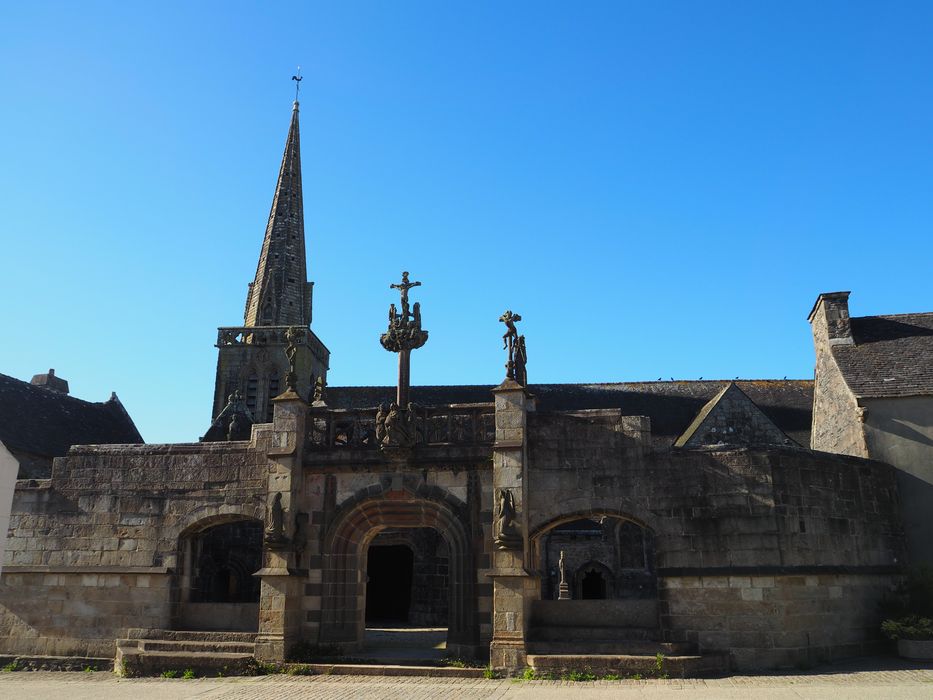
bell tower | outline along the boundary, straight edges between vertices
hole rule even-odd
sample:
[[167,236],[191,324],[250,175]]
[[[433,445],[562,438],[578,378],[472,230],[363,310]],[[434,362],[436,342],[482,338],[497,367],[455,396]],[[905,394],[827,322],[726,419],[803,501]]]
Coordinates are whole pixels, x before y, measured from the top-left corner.
[[309,399],[316,379],[326,377],[330,353],[311,329],[313,283],[307,280],[302,191],[299,126],[299,102],[295,100],[290,125],[254,280],[249,283],[242,326],[219,328],[217,338],[218,360],[212,414],[212,420],[222,411],[230,395],[238,390],[255,423],[272,421],[272,399],[285,390],[285,376],[289,369],[284,352],[286,329],[297,326],[303,337],[296,356],[297,389],[302,398]]

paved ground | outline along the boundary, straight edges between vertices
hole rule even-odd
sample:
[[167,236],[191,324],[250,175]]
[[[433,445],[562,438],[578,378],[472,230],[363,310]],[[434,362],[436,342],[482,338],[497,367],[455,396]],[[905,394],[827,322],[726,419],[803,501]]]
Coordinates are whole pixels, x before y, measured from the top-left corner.
[[447,628],[423,628],[407,627],[378,628],[370,627],[365,629],[364,646],[356,656],[367,659],[373,659],[384,663],[396,659],[435,661],[440,660],[446,652]]
[[183,698],[249,700],[256,698],[300,698],[418,700],[465,700],[507,699],[511,700],[620,699],[651,700],[669,698],[681,700],[703,699],[784,700],[841,698],[847,700],[887,699],[908,700],[933,698],[933,665],[907,662],[894,659],[864,659],[842,665],[827,666],[805,674],[746,676],[699,680],[609,681],[581,683],[561,681],[532,681],[340,676],[293,677],[280,675],[251,678],[174,679],[120,679],[109,673],[14,672],[0,674],[0,698],[56,700],[145,700]]

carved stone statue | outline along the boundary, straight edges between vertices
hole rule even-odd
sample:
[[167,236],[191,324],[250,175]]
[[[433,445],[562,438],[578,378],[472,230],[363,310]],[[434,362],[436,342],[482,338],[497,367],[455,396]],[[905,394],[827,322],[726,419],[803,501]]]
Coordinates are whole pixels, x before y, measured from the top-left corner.
[[241,440],[245,429],[248,430],[250,427],[242,417],[242,413],[237,412],[233,413],[227,429],[227,437],[228,441]]
[[519,549],[522,544],[522,538],[518,531],[518,526],[516,522],[516,511],[513,493],[508,489],[499,489],[496,493],[496,507],[494,527],[494,542],[499,550]]
[[384,422],[385,436],[382,442],[383,446],[407,446],[410,442],[410,438],[407,427],[407,419],[398,405],[393,402],[390,406]]
[[419,348],[424,345],[429,334],[421,329],[421,316],[420,303],[416,302],[413,308],[409,306],[408,291],[413,287],[420,286],[421,282],[409,282],[408,272],[403,272],[402,282],[398,284],[391,284],[390,288],[399,289],[401,294],[401,312],[399,313],[394,304],[390,304],[389,315],[389,325],[386,333],[382,334],[380,340],[384,348],[392,352],[397,352],[401,353]]
[[399,290],[401,294],[401,319],[406,322],[410,317],[408,291],[413,287],[420,286],[422,282],[409,282],[409,272],[403,270],[401,283],[397,284],[390,284],[390,288]]
[[228,395],[228,402],[212,423],[206,434],[200,440],[206,442],[218,442],[228,440],[249,440],[251,433],[251,428],[253,424],[253,417],[245,403],[238,389]]
[[323,376],[318,376],[315,380],[314,385],[314,389],[312,398],[312,402],[317,405],[323,404],[325,399],[326,382]]
[[515,323],[522,320],[520,314],[513,314],[510,310],[506,310],[500,317],[499,321],[505,323],[507,330],[503,337],[503,349],[511,349],[518,336],[518,332]]
[[558,590],[558,600],[569,600],[571,599],[569,587],[566,580],[566,570],[563,550],[560,551],[559,568],[560,578]]
[[286,374],[285,379],[287,389],[293,392],[297,392],[297,377],[296,366],[297,352],[299,345],[304,338],[304,333],[300,328],[292,326],[285,331],[284,338],[286,342],[285,353],[289,365],[289,369]]
[[519,335],[515,323],[521,320],[521,315],[513,314],[510,309],[500,316],[499,321],[505,323],[507,330],[503,337],[503,349],[508,349],[508,360],[506,366],[508,379],[514,380],[523,385],[527,385],[527,377],[526,364],[527,358],[524,337]]
[[[399,354],[398,388],[395,403],[401,408],[409,403],[410,378],[410,352],[423,346],[428,338],[428,332],[422,329],[421,311],[420,303],[416,302],[412,310],[409,304],[409,290],[422,283],[409,281],[409,273],[404,271],[401,282],[391,284],[390,288],[399,290],[401,307],[400,313],[394,304],[390,305],[388,329],[380,337],[380,342],[385,349]],[[405,409],[399,409],[404,413]]]
[[282,505],[282,492],[277,492],[274,496],[269,508],[268,519],[268,524],[265,531],[265,540],[268,545],[279,545],[284,544],[287,540],[284,531],[284,509]]
[[386,436],[386,429],[385,425],[387,414],[386,406],[384,402],[378,407],[375,419],[375,433],[377,444],[381,445],[384,443]]
[[527,355],[524,335],[519,335],[515,343],[513,365],[514,363],[514,377],[515,381],[523,386],[527,386]]

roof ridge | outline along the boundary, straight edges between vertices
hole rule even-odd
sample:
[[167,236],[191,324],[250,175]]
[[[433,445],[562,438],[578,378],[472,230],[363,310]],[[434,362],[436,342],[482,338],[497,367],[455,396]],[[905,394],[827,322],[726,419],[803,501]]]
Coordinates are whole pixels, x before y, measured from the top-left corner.
[[890,319],[917,316],[926,316],[933,317],[933,312],[908,312],[910,313],[890,314],[880,314],[864,316],[851,317],[851,320],[857,320],[875,318],[881,318]]
[[29,388],[30,391],[45,392],[38,395],[49,395],[53,396],[57,399],[61,399],[78,402],[87,405],[105,407],[110,403],[111,399],[109,398],[105,401],[89,401],[73,395],[56,391],[43,386],[39,386],[10,375],[0,373],[0,380],[7,379],[20,383]]

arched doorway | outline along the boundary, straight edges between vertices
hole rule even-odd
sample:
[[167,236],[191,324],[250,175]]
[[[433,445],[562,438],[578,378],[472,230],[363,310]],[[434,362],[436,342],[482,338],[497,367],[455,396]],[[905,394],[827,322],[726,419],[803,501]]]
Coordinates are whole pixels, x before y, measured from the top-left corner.
[[434,628],[447,627],[449,611],[449,550],[446,540],[434,528],[400,528],[383,530],[375,537],[368,547],[366,567],[366,626],[405,626]]
[[185,530],[179,538],[178,570],[176,576],[176,609],[173,617],[175,628],[197,630],[253,631],[258,630],[258,610],[260,582],[253,574],[261,568],[262,552],[262,521],[240,516],[220,516],[206,519]]
[[414,577],[414,553],[409,545],[403,544],[378,544],[374,541],[368,548],[366,569],[367,573],[366,590],[365,621],[367,626],[388,626],[407,625],[410,620],[413,581]]
[[[389,547],[405,547],[411,551],[412,581],[407,617],[409,624],[426,624],[428,617],[417,619],[412,615],[444,615],[447,653],[465,657],[474,657],[478,648],[478,629],[475,611],[475,570],[464,507],[449,497],[442,501],[420,497],[406,491],[393,491],[380,498],[361,498],[345,505],[325,537],[321,639],[325,643],[337,643],[349,650],[359,650],[365,637],[367,603],[371,601],[367,587],[374,585],[370,552]],[[443,579],[446,586],[446,606],[427,600],[425,596],[439,592],[418,575],[419,558],[421,564],[433,565],[437,576]],[[419,553],[432,550],[417,542],[434,538],[433,563],[422,559]],[[396,567],[391,567],[392,552],[375,554],[390,559],[389,574],[399,576],[398,565],[401,550],[394,550]]]

